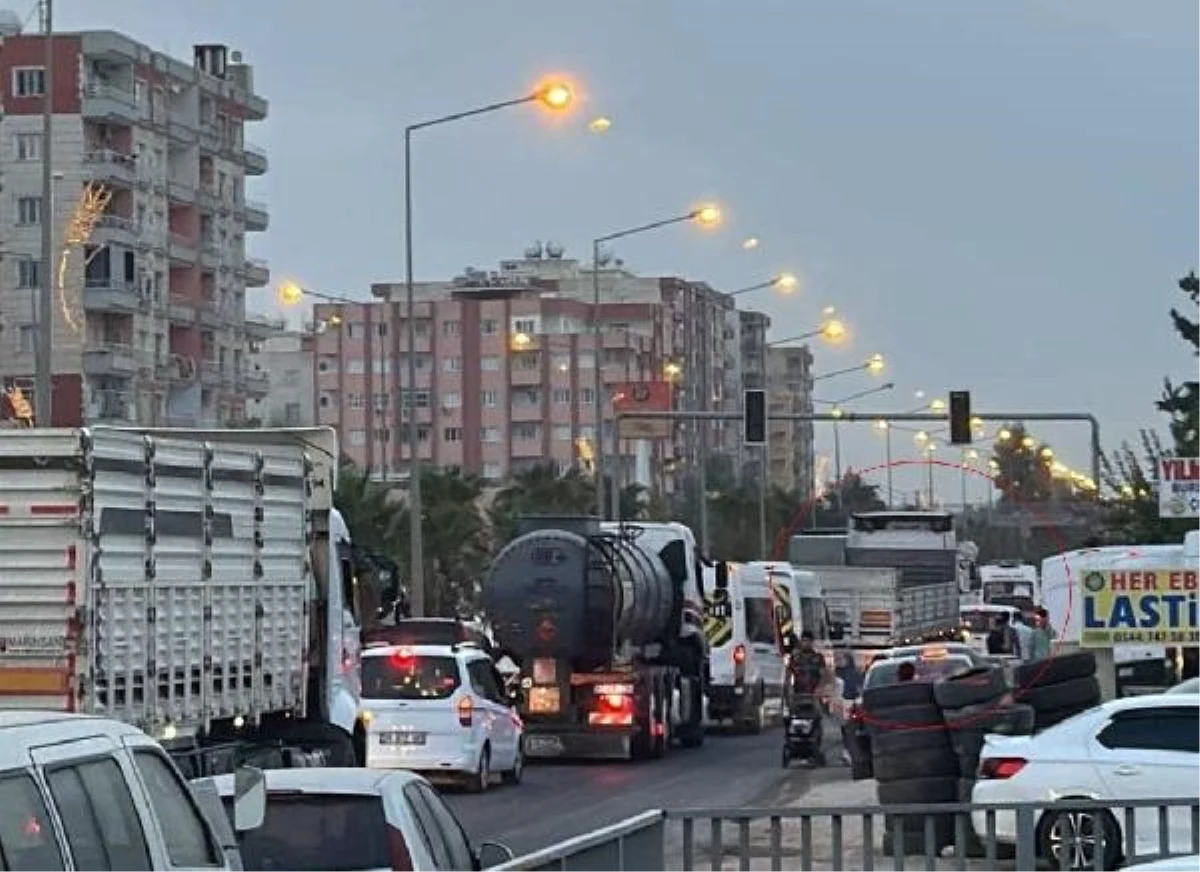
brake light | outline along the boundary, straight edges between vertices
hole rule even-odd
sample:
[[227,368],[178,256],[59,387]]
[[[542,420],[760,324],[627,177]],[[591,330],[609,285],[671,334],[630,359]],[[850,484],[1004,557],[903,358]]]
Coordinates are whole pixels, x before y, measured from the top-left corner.
[[588,722],[592,725],[625,726],[633,723],[634,713],[634,699],[632,695],[627,693],[605,693],[594,695],[594,710],[588,713]]
[[849,714],[850,720],[859,723],[865,720],[865,715],[859,704],[854,704],[851,708]]
[[392,652],[389,659],[392,665],[397,668],[408,668],[412,666],[415,660],[415,654],[410,648],[401,648]]
[[734,662],[739,665],[744,663],[746,659],[746,649],[744,645],[740,644],[734,648],[733,657]]
[[1027,762],[1024,758],[986,758],[980,762],[979,773],[980,778],[1000,780],[1009,779],[1021,771],[1026,766]]
[[390,864],[390,868],[399,872],[412,872],[413,868],[412,858],[403,834],[400,830],[388,824],[387,829],[387,842]]
[[473,718],[473,704],[472,700],[469,696],[465,696],[459,700],[457,707],[457,714],[460,725],[464,727],[471,727]]

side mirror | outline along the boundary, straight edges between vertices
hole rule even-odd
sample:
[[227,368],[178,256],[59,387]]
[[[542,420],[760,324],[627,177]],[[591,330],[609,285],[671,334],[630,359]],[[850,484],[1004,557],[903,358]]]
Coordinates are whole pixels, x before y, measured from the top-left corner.
[[475,856],[478,869],[489,869],[509,862],[514,859],[513,851],[504,844],[492,841],[485,841],[480,844]]
[[724,561],[717,561],[715,565],[715,584],[718,589],[727,589],[729,582],[729,572],[727,563]]
[[236,832],[241,833],[258,829],[263,825],[265,819],[267,800],[266,778],[262,770],[255,767],[244,766],[237,769],[235,773],[234,826]]

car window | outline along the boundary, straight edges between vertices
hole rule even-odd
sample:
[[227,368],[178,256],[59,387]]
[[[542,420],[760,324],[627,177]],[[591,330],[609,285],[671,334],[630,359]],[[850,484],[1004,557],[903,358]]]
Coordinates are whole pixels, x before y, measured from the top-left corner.
[[51,797],[58,810],[75,868],[90,870],[153,870],[147,844],[135,806],[119,765],[110,757],[50,770],[47,776]]
[[424,797],[436,820],[445,842],[447,853],[452,864],[450,868],[457,870],[469,870],[473,868],[474,858],[468,839],[460,823],[445,803],[429,785],[421,783],[415,785],[417,791]]
[[1197,729],[1198,717],[1197,708],[1176,707],[1166,707],[1118,713],[1097,735],[1097,742],[1108,749],[1151,750],[1200,753],[1200,733]]
[[[268,796],[266,813],[262,827],[241,834],[241,851],[244,867],[248,870],[294,870],[298,872],[349,872],[359,870],[391,868],[387,824],[382,801],[376,795],[295,793],[289,794],[271,792]],[[233,825],[233,797],[223,797],[225,813]]]
[[[418,788],[418,783],[414,782],[404,788],[403,792],[434,865],[436,870],[455,870],[446,842],[442,835],[434,810],[430,807],[426,798]],[[471,869],[469,864],[463,869]]]
[[25,773],[11,773],[0,776],[0,870],[28,870],[32,872],[47,872],[65,869],[63,860],[44,800],[34,779]]
[[771,599],[759,597],[746,597],[744,602],[746,637],[750,643],[776,644],[776,634],[773,605]]
[[468,673],[472,686],[476,692],[485,698],[496,703],[505,703],[500,687],[497,685],[492,665],[489,661],[476,659],[469,662],[467,666]]
[[162,754],[148,749],[134,752],[134,759],[148,797],[158,816],[169,859],[173,865],[190,868],[223,865],[223,858],[216,849],[201,813],[187,789]]
[[392,654],[370,656],[362,658],[362,696],[367,699],[396,700],[445,699],[453,695],[461,684],[457,659],[453,656],[431,655],[417,655],[397,652]]

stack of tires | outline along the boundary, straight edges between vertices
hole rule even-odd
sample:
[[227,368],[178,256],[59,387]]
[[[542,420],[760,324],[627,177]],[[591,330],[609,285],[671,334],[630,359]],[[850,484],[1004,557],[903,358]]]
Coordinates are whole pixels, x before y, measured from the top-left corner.
[[1031,706],[1008,702],[1009,689],[1003,668],[997,667],[980,667],[952,677],[933,685],[933,693],[947,727],[949,741],[955,755],[959,780],[955,790],[958,802],[970,802],[984,737],[989,734],[1028,735],[1033,732],[1035,713]]
[[1034,732],[1039,732],[1074,715],[1099,705],[1103,699],[1096,675],[1096,663],[1094,655],[1086,650],[1053,656],[1047,659],[1022,664],[1013,671],[1013,697],[1035,710]]
[[[942,714],[934,695],[934,684],[910,682],[867,689],[862,697],[862,707],[869,731],[874,776],[877,782],[878,802],[883,805],[950,803],[956,799],[959,774],[958,763]],[[898,831],[905,855],[924,851],[925,819],[913,817],[899,821],[889,817],[883,838],[884,854],[893,853]],[[935,845],[930,846],[935,852],[954,843],[953,815],[935,817],[934,821]]]

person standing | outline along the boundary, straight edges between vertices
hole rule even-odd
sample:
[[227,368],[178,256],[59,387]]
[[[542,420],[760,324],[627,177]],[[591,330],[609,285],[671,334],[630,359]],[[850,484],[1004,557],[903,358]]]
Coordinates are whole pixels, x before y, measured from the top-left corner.
[[1032,654],[1034,630],[1026,621],[1025,613],[1016,610],[1012,614],[1012,625],[1018,640],[1018,655],[1022,661],[1026,662],[1032,659]]
[[1008,612],[1004,612],[997,616],[994,627],[987,637],[987,651],[990,656],[1020,656],[1020,647],[1019,638],[1010,624]]
[[1032,661],[1047,659],[1051,656],[1051,652],[1056,635],[1055,629],[1051,624],[1047,610],[1043,607],[1039,607],[1036,612],[1036,621],[1033,629],[1029,655],[1028,659]]

